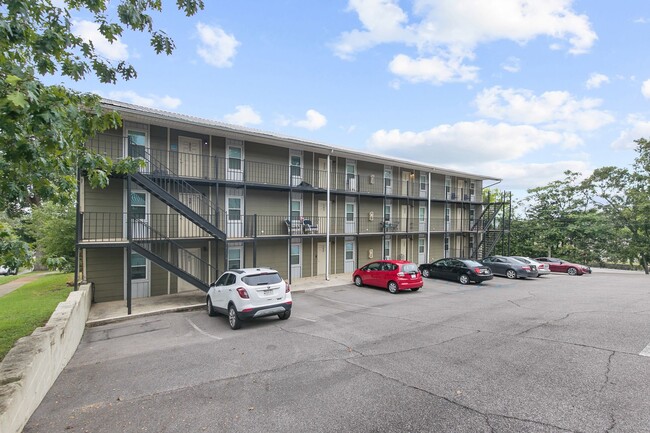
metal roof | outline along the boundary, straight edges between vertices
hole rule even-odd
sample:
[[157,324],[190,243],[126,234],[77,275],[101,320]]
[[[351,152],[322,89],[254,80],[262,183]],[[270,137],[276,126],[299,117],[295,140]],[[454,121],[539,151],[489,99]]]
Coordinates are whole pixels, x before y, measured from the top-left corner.
[[102,105],[107,109],[119,112],[124,120],[139,122],[149,122],[152,118],[162,122],[166,125],[177,129],[190,128],[195,132],[199,130],[207,135],[220,135],[231,138],[262,143],[292,149],[297,149],[353,159],[373,162],[390,166],[400,165],[398,166],[434,173],[478,180],[490,180],[501,181],[501,178],[452,170],[411,160],[367,153],[356,150],[284,135],[192,116],[158,109],[150,108],[103,98]]

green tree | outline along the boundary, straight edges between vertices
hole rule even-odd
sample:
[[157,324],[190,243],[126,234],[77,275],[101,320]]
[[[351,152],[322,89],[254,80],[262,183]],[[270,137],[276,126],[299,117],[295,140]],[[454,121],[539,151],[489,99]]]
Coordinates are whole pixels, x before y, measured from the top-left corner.
[[76,232],[75,208],[73,204],[66,205],[47,202],[33,210],[31,217],[25,224],[26,230],[34,240],[34,250],[38,253],[40,261],[49,268],[69,272],[74,271]]
[[[76,81],[93,74],[103,83],[116,83],[117,79],[129,80],[137,76],[134,66],[122,61],[115,63],[103,58],[97,53],[93,43],[73,34],[71,12],[82,12],[91,14],[101,34],[112,43],[127,30],[149,34],[151,45],[156,52],[170,54],[174,48],[173,40],[163,32],[154,28],[151,13],[162,11],[162,0],[120,0],[113,11],[108,8],[111,1],[102,0],[0,0],[0,208],[5,209],[17,209],[38,203],[42,200],[73,201],[76,184],[76,170],[78,166],[85,170],[93,186],[106,186],[110,172],[124,172],[135,169],[137,163],[128,160],[115,162],[88,151],[83,145],[89,138],[102,131],[119,125],[120,119],[117,114],[104,112],[99,105],[99,96],[76,92],[61,86],[47,86],[42,83],[41,76],[58,74]],[[203,0],[177,0],[177,7],[190,17],[203,7]],[[111,12],[116,13],[114,18],[108,17]]]
[[596,169],[591,176],[584,181],[582,185],[583,189],[589,193],[595,206],[608,216],[613,225],[617,230],[618,237],[609,241],[617,245],[617,254],[621,257],[639,262],[644,269],[645,273],[649,274],[650,252],[650,142],[643,138],[635,141],[637,154],[631,169],[609,166]]

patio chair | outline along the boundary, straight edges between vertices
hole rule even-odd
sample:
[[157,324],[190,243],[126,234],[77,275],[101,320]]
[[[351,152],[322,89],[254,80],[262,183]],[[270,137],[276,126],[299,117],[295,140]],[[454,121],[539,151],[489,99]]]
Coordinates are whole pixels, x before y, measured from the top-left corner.
[[307,234],[318,233],[318,226],[313,224],[311,220],[309,219],[304,219],[303,222],[303,232]]

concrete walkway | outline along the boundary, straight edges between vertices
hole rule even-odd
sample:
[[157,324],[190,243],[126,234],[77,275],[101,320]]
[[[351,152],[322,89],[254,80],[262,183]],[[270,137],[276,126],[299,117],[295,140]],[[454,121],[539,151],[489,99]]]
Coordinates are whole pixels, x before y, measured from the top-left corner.
[[[96,303],[92,304],[86,326],[94,326],[162,313],[193,310],[205,308],[205,292],[198,290],[193,290],[176,294],[132,299],[131,315],[128,314],[126,300]],[[352,284],[352,273],[331,275],[329,281],[323,276],[295,279],[291,284],[292,292],[299,293],[327,287]]]
[[[12,292],[20,287],[25,284],[35,280],[48,273],[47,272],[43,272],[41,273],[33,273],[27,276],[19,278],[10,282],[4,284],[0,284],[0,293],[0,297]],[[0,283],[2,282],[2,277],[0,277]]]

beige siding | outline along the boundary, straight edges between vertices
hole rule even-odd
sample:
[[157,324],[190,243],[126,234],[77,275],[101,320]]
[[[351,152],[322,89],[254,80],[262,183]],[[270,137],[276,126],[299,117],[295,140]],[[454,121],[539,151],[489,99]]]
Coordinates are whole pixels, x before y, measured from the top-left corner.
[[92,282],[94,286],[93,298],[95,302],[102,302],[120,300],[124,299],[124,249],[120,248],[108,248],[104,249],[88,249],[86,252],[86,268],[88,281]]
[[283,278],[288,279],[288,240],[259,240],[257,243],[257,266],[270,267],[277,270]]

